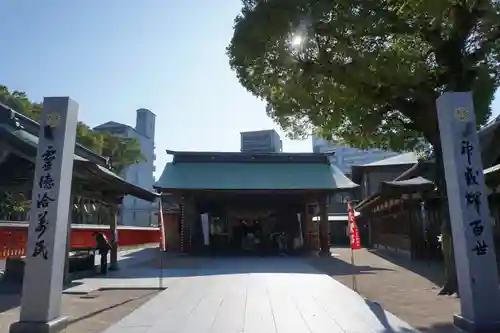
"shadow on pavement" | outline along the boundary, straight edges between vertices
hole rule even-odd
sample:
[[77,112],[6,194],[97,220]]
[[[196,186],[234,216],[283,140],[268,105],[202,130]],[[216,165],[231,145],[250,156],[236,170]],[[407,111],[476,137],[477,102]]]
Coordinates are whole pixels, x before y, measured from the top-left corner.
[[[161,253],[158,247],[148,247],[138,250],[131,251],[119,255],[118,265],[121,271],[125,269],[132,268],[136,267],[136,266],[149,261],[159,256]],[[108,253],[108,275],[104,276],[100,274],[100,255],[96,254],[95,267],[91,270],[85,270],[71,273],[71,280],[77,280],[86,278],[99,277],[104,277],[109,275],[113,275],[111,270],[109,270],[110,266],[109,257]]]
[[437,324],[430,327],[424,328],[418,328],[420,332],[425,333],[463,333],[452,324],[448,323],[445,323],[441,324]]
[[[22,288],[22,283],[5,282],[0,280],[0,314],[13,308],[19,307],[21,302]],[[63,289],[64,290],[83,284],[80,282],[71,282],[64,286]]]
[[21,297],[20,293],[16,293],[2,294],[0,292],[0,299],[1,297],[0,304],[0,315],[5,312],[11,309],[15,308],[19,306],[21,301]]
[[370,309],[373,314],[374,314],[385,329],[383,333],[414,333],[418,332],[425,333],[460,333],[461,331],[456,328],[452,323],[440,323],[433,325],[429,327],[418,327],[413,330],[404,328],[395,330],[391,327],[389,319],[386,312],[384,310],[377,302],[373,302],[365,299],[365,302]]
[[111,305],[102,309],[97,310],[79,317],[74,318],[68,321],[67,325],[70,326],[77,323],[88,319],[98,315],[105,312],[124,305],[153,295],[158,293],[158,291],[154,291],[138,297],[131,298],[116,304]]
[[353,265],[335,257],[312,257],[305,260],[314,267],[322,272],[331,276],[349,275],[353,275],[372,274],[376,271],[394,271],[388,268],[376,267],[365,265]]
[[237,257],[207,257],[185,256],[175,256],[164,253],[159,253],[153,258],[134,265],[122,266],[121,270],[109,273],[98,278],[121,279],[168,277],[183,277],[238,274],[263,274],[267,273],[298,274],[323,274],[336,275],[371,274],[376,270],[391,270],[383,268],[376,268],[369,266],[353,266],[341,260],[331,257],[324,258],[320,257],[282,257],[278,256],[272,257],[251,257],[247,256]]
[[[0,275],[0,314],[16,307],[20,306],[22,290],[22,282],[7,281],[2,279],[2,275]],[[133,266],[145,261],[150,260],[159,254],[159,248],[152,248],[148,247],[140,250],[124,254],[122,259],[119,261],[119,265],[125,269],[130,266]],[[75,279],[96,276],[95,272],[98,272],[99,267],[96,267],[94,271],[87,271],[77,272],[71,276]],[[63,290],[69,289],[82,284],[84,282],[73,282],[66,284],[63,288]],[[157,274],[152,274],[152,276],[157,276]]]
[[[119,266],[123,267],[132,266],[142,262],[147,261],[155,257],[161,253],[158,247],[146,247],[141,249],[133,249],[129,251],[125,250],[125,251],[118,254],[118,258]],[[100,266],[100,255],[96,252],[95,265],[94,270],[97,272]],[[109,263],[109,253],[108,255],[108,265]]]
[[444,268],[442,263],[438,261],[411,259],[405,255],[399,254],[389,250],[381,249],[369,249],[370,253],[395,264],[423,277],[438,286],[443,284],[444,280],[443,271],[444,273]]

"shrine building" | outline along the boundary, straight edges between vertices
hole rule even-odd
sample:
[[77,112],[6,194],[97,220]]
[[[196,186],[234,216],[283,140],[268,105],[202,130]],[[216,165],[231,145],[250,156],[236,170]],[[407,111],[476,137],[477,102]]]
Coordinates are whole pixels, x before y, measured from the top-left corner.
[[[283,250],[283,240],[286,239],[286,250],[319,250],[323,253],[329,253],[329,234],[327,205],[329,196],[336,193],[349,193],[358,187],[335,166],[330,161],[329,155],[314,153],[251,153],[229,152],[187,152],[167,151],[173,158],[172,162],[167,163],[155,187],[162,195],[165,211],[164,216],[167,245],[169,251],[196,253],[207,251],[219,254],[239,252],[263,251],[267,253]],[[276,241],[276,235],[284,235],[278,247]]]

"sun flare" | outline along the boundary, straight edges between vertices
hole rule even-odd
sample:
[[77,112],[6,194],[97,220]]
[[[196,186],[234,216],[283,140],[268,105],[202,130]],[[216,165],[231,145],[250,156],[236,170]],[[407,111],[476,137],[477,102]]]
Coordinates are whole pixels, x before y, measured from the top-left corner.
[[302,36],[298,35],[296,35],[292,37],[291,42],[292,46],[299,46],[303,43],[303,39]]

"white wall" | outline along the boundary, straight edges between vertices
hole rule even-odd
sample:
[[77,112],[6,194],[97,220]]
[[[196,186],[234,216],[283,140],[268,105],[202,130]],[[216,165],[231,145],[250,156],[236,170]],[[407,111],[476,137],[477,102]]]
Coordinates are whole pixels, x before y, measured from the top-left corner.
[[[150,111],[146,109],[140,109],[136,111],[136,121],[135,128],[123,124],[126,129],[123,134],[124,136],[137,139],[139,141],[141,152],[145,159],[142,163],[132,165],[123,170],[121,176],[127,181],[133,184],[148,190],[153,190],[154,178],[153,173],[154,173],[155,151],[154,137],[155,135],[155,115]],[[119,223],[123,225],[134,226],[148,226],[157,221],[154,215],[156,208],[156,204],[130,196],[126,196],[123,200],[120,211],[120,216]]]
[[[135,164],[130,166],[124,170],[124,177],[127,181],[145,189],[153,190],[154,178],[153,180],[154,157],[154,141],[137,133],[137,132],[130,128],[127,133],[127,136],[135,138],[139,141],[142,153],[146,160],[139,164]],[[123,201],[121,211],[120,224],[134,226],[148,226],[155,221],[153,204],[147,201],[141,200],[131,196],[126,196]]]

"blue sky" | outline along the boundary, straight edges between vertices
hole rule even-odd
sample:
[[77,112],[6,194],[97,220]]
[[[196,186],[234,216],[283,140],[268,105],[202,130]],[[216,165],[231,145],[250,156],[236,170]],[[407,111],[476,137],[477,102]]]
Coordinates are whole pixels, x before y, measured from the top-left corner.
[[[41,100],[43,96],[70,96],[80,104],[80,120],[92,126],[111,120],[134,125],[136,108],[147,107],[156,114],[157,177],[167,160],[165,149],[239,151],[239,131],[278,128],[265,114],[264,105],[241,87],[229,67],[225,49],[232,35],[233,20],[240,8],[239,0],[158,0],[136,1],[110,0],[58,0],[28,1],[4,0],[0,3],[3,39],[1,48],[0,83],[12,89],[24,91],[34,100]],[[284,148],[288,151],[311,151],[311,141],[297,142],[284,139]]]
[[[233,20],[240,8],[240,0],[158,0],[136,1],[112,0],[53,0],[35,1],[1,0],[0,5],[2,20],[2,46],[0,50],[0,83],[12,89],[24,91],[34,100],[41,100],[43,96],[70,96],[80,104],[80,119],[92,126],[111,120],[134,125],[136,108],[145,107],[156,113],[157,177],[168,159],[164,149],[192,150],[239,151],[239,131],[278,128],[265,114],[264,105],[241,87],[229,67],[225,49],[232,35]],[[283,137],[285,151],[311,151],[311,141],[291,141]]]

